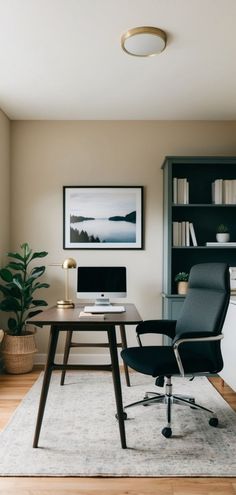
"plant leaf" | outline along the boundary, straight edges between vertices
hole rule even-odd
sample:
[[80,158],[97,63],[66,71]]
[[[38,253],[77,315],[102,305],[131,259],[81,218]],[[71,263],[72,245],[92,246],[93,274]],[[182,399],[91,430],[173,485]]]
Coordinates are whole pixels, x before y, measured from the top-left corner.
[[35,306],[47,306],[48,304],[46,301],[42,300],[32,300],[32,304]]
[[10,268],[14,270],[19,270],[24,271],[25,267],[24,264],[11,261],[8,265],[8,268]]
[[12,284],[7,284],[6,286],[0,285],[0,290],[4,296],[9,297],[15,297],[18,299],[22,298],[21,297],[21,293],[17,287],[12,286]]
[[17,330],[17,322],[15,318],[9,318],[8,321],[8,326],[9,330],[13,332]]
[[41,288],[47,288],[51,286],[47,283],[37,283],[33,286],[32,290],[33,289],[32,291],[34,291]]
[[4,286],[0,284],[0,291],[3,295],[7,296],[11,295],[11,289],[10,289],[6,286]]
[[31,277],[36,278],[40,277],[45,271],[45,266],[40,266],[38,267],[34,267],[31,271]]
[[13,285],[14,283],[19,289],[20,290],[22,291],[24,288],[24,287],[22,282],[23,281],[18,278],[14,277],[12,283],[13,281]]
[[[46,288],[50,287],[50,285],[46,283],[41,284],[37,283],[32,287],[31,293],[33,293],[35,290],[40,289],[48,289]],[[1,287],[0,285],[0,289],[1,291]]]
[[18,253],[14,252],[9,252],[7,253],[8,257],[9,257],[13,258],[18,259],[23,262],[24,262],[24,258]]
[[0,277],[6,282],[12,282],[13,276],[11,272],[6,268],[4,268],[0,270]]
[[28,313],[28,317],[26,318],[30,318],[42,312],[42,310],[38,309],[40,310],[31,311]]
[[0,303],[0,309],[3,311],[11,311],[16,312],[21,310],[21,307],[17,299],[11,298],[13,297],[8,297],[7,299],[3,299]]
[[37,252],[33,253],[32,258],[31,256],[31,260],[35,259],[36,258],[42,258],[48,255],[48,252],[44,251],[40,252]]

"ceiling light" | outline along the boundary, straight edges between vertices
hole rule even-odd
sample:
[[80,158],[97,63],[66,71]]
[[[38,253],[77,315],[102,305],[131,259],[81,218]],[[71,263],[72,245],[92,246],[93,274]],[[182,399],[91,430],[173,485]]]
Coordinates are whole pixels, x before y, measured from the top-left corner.
[[123,50],[130,55],[142,57],[147,57],[161,53],[165,49],[167,38],[166,33],[162,30],[156,27],[143,26],[141,27],[132,28],[122,35],[121,40],[121,45]]

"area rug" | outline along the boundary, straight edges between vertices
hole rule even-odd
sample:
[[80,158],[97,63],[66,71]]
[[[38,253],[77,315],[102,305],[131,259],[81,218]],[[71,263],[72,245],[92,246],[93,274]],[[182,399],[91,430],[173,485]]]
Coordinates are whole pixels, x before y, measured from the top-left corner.
[[[119,477],[190,476],[236,476],[236,414],[212,386],[206,378],[200,377],[191,382],[186,379],[174,378],[174,392],[194,395],[196,400],[217,412],[220,421],[217,429],[208,425],[208,414],[175,405],[173,415],[173,438],[167,439],[162,436],[161,430],[166,423],[166,413],[165,406],[136,407],[129,410],[128,419],[125,423],[128,449],[121,449],[118,424],[115,418],[115,404],[111,373],[101,372],[85,372],[67,373],[65,387],[59,385],[60,374],[54,372],[49,392],[38,448],[33,450],[32,444],[42,380],[41,376],[24,399],[6,428],[0,435],[0,476],[115,476]],[[122,376],[122,384],[124,404],[142,398],[145,390],[155,390],[152,378],[132,373],[131,378],[132,384],[130,388],[126,387]]]

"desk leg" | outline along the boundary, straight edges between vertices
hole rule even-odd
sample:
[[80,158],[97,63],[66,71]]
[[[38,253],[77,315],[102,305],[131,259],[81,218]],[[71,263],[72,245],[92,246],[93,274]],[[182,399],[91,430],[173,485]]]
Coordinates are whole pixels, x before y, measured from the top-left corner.
[[[125,326],[124,324],[120,324],[120,333],[121,337],[122,349],[126,349],[127,347],[127,341],[126,337]],[[124,363],[124,367],[126,382],[127,386],[130,387],[130,381],[128,367],[126,363]]]
[[122,394],[120,378],[120,374],[118,358],[117,351],[117,342],[116,337],[115,326],[112,326],[107,332],[108,336],[110,352],[112,368],[112,374],[115,394],[118,422],[119,420],[119,427],[121,443],[122,448],[126,449],[126,438],[125,434],[124,415],[122,399]]
[[[71,343],[73,332],[72,330],[68,330],[66,333],[66,338],[64,354],[63,360],[63,364],[66,365],[68,362],[69,355],[70,351]],[[60,385],[62,386],[64,385],[66,370],[65,368],[64,370],[62,370]]]
[[33,448],[37,448],[44,412],[48,393],[51,376],[53,369],[55,355],[57,344],[59,331],[55,327],[51,326],[49,343],[47,360],[45,368],[43,382],[42,386],[37,419],[33,444]]

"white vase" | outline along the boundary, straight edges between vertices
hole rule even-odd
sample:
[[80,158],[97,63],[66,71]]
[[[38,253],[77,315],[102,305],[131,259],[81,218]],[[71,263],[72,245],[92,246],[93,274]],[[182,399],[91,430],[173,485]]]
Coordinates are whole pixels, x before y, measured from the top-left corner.
[[230,238],[230,234],[228,233],[217,233],[216,236],[217,242],[225,243],[229,242]]

